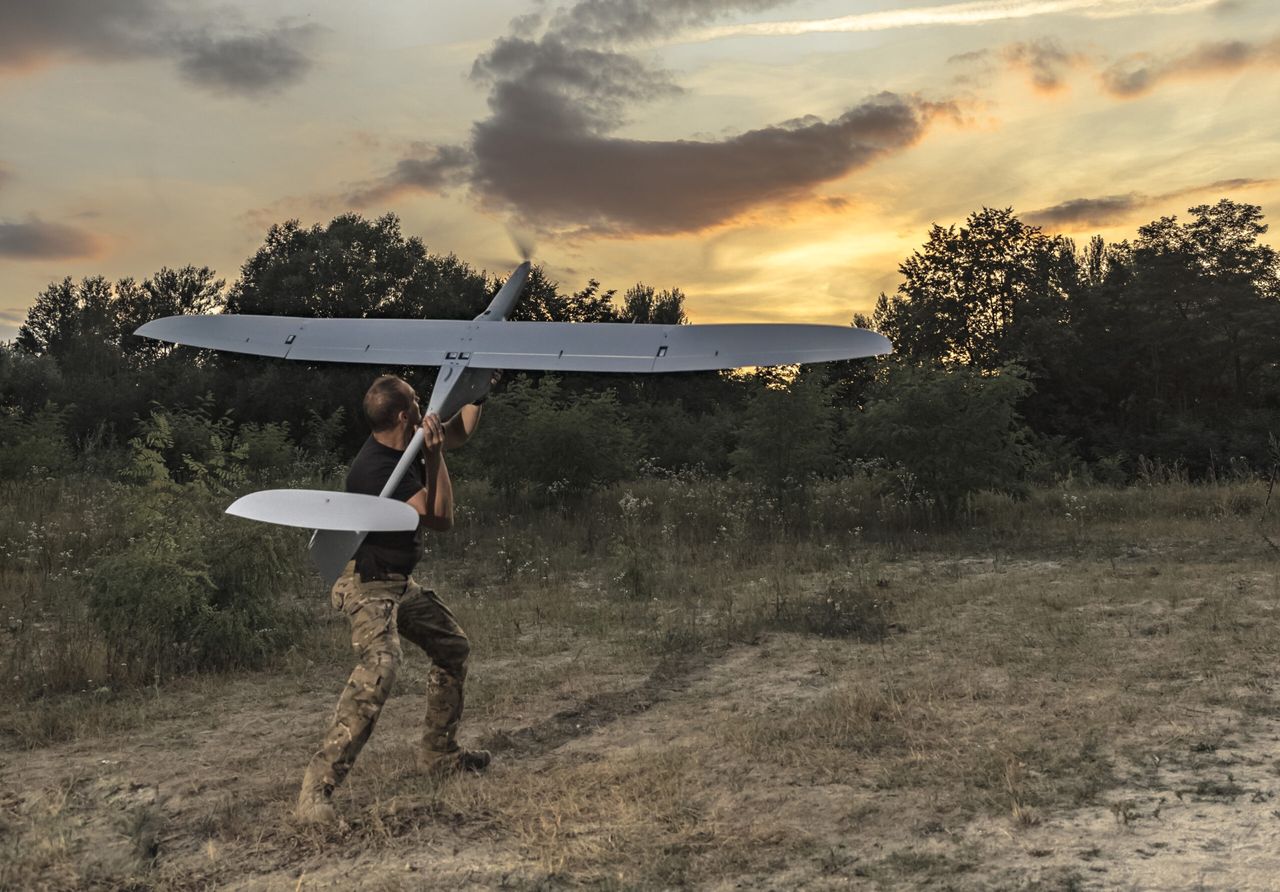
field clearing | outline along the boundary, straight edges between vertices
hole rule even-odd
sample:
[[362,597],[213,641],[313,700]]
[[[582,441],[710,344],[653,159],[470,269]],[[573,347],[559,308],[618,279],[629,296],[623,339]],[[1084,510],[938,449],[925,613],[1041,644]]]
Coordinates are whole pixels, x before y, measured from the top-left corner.
[[409,647],[393,700],[336,803],[348,826],[339,833],[297,828],[289,815],[301,774],[348,672],[342,627],[315,586],[296,592],[315,618],[272,671],[190,677],[137,690],[94,689],[8,703],[0,714],[0,888],[254,889],[587,888],[818,889],[1271,889],[1280,870],[1280,550],[1280,522],[1264,510],[1265,482],[1224,485],[1040,491],[1021,503],[992,497],[959,529],[913,532],[853,511],[829,492],[807,508],[824,526],[760,532],[727,493],[704,487],[640,484],[574,512],[495,518],[484,500],[422,568],[471,634],[474,646],[464,741],[492,748],[496,760],[488,774],[433,783],[415,774],[410,751],[423,705],[427,660]]

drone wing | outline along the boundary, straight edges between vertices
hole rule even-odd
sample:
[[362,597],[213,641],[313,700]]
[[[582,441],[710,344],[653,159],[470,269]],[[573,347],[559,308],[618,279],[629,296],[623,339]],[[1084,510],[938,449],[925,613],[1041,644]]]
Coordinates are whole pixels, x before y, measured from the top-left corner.
[[149,322],[135,332],[140,335],[184,345],[295,360],[437,367],[449,359],[467,359],[471,368],[631,373],[692,371],[816,362],[864,357],[891,352],[891,343],[879,334],[852,327],[802,324],[735,324],[687,325],[375,319],[313,319],[265,316],[215,315],[169,317]]

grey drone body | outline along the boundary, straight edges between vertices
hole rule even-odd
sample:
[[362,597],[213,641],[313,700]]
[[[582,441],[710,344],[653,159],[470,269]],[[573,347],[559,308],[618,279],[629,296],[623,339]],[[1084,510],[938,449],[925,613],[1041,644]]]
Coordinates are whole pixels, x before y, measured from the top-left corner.
[[[531,269],[528,260],[515,270],[483,313],[471,320],[313,319],[290,317],[220,315],[167,317],[144,324],[135,334],[184,345],[295,360],[440,367],[426,411],[445,419],[487,394],[494,369],[519,370],[648,373],[712,370],[842,360],[890,353],[893,345],[880,334],[852,327],[794,324],[656,325],[651,324],[507,322]],[[309,547],[314,562],[331,585],[370,530],[411,530],[417,525],[416,511],[389,497],[422,447],[422,430],[418,429],[379,497],[327,492],[274,490],[245,496],[228,507],[228,513],[262,521],[316,529]]]

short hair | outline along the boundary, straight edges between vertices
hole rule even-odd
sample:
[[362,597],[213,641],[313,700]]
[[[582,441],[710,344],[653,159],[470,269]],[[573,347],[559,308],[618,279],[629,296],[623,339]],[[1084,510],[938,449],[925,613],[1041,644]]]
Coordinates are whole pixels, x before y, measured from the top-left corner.
[[411,413],[416,396],[412,388],[403,379],[396,375],[383,375],[375,380],[363,398],[363,410],[374,432],[382,432],[395,426],[400,412]]

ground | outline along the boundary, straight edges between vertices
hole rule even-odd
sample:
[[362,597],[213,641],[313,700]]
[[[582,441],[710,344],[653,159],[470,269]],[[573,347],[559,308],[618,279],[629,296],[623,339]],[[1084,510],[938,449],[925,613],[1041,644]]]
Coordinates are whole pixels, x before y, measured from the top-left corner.
[[[740,606],[782,598],[751,631],[668,639],[664,647],[561,622],[551,602],[540,624],[510,620],[514,609],[541,611],[530,588],[500,603],[471,596],[455,578],[457,610],[476,641],[464,738],[495,753],[490,772],[435,783],[415,774],[410,751],[424,705],[425,660],[412,651],[377,731],[335,802],[347,825],[332,832],[300,828],[289,817],[299,779],[345,678],[340,626],[328,620],[331,660],[296,655],[266,673],[202,677],[160,686],[127,702],[130,719],[78,731],[67,741],[16,740],[0,752],[0,888],[446,889],[624,888],[775,889],[1273,889],[1280,867],[1280,696],[1275,661],[1280,613],[1280,557],[1251,519],[1227,516],[1121,530],[1099,525],[1085,537],[1018,553],[951,539],[916,550],[885,548],[779,577],[721,569]],[[834,615],[870,603],[888,619],[874,634],[858,634]],[[564,584],[582,611],[596,609],[602,596],[589,575]],[[809,623],[784,608],[803,596]],[[723,601],[708,595],[700,610],[724,613]]]

